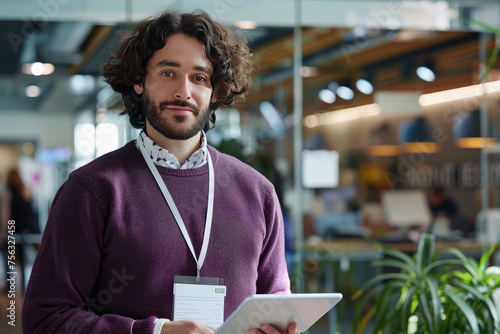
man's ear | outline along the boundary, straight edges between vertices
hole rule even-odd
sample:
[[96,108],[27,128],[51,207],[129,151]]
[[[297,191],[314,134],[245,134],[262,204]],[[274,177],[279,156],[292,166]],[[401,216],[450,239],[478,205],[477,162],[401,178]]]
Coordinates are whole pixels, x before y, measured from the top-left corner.
[[212,104],[216,102],[217,101],[217,97],[215,93],[213,91],[212,93],[211,102]]
[[141,95],[143,92],[144,88],[142,83],[138,83],[140,84],[135,84],[134,87],[135,92],[139,95]]

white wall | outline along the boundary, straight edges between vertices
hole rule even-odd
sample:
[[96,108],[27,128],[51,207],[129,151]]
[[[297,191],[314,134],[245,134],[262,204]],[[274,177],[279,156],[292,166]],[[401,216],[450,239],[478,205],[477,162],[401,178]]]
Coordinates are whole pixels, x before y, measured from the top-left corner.
[[56,115],[25,112],[25,113],[14,112],[10,113],[0,113],[0,141],[14,141],[35,140],[37,143],[37,148],[51,148],[65,146],[73,149],[73,115],[69,114],[58,114]]

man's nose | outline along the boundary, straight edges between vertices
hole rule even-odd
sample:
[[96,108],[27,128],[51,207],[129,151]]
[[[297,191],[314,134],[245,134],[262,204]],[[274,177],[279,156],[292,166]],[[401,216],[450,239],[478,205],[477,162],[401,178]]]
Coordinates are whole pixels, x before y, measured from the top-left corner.
[[177,79],[177,84],[174,91],[174,98],[180,100],[187,100],[191,99],[190,84],[190,82],[188,78],[184,77]]

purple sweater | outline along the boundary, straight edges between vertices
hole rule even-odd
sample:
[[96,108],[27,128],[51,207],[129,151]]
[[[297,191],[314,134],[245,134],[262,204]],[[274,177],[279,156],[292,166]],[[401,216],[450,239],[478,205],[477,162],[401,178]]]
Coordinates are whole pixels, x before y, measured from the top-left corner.
[[[133,321],[133,333],[152,333],[155,318],[172,318],[173,282],[175,275],[196,276],[196,264],[161,192],[134,142],[130,142],[122,148],[97,159],[72,173],[56,194],[25,296],[22,319],[24,333],[130,333]],[[224,317],[228,317],[247,296],[257,293],[289,293],[289,281],[284,255],[284,234],[281,210],[273,187],[262,175],[236,159],[209,147],[215,170],[215,197],[211,235],[207,255],[201,272],[202,276],[223,278],[227,288]],[[162,167],[158,169],[174,200],[185,223],[197,255],[201,248],[205,222],[208,188],[208,164],[198,168],[178,170]]]

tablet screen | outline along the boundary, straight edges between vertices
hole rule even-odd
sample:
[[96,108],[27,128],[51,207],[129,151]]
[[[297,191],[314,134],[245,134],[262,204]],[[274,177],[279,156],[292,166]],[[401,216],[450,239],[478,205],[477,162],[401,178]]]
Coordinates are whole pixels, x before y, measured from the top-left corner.
[[250,329],[254,328],[258,328],[263,324],[268,324],[272,325],[281,331],[285,330],[291,322],[297,321],[300,333],[308,329],[327,312],[333,307],[342,299],[342,295],[338,293],[310,293],[312,294],[264,295],[254,295],[247,297],[215,333],[218,334],[248,334]]

